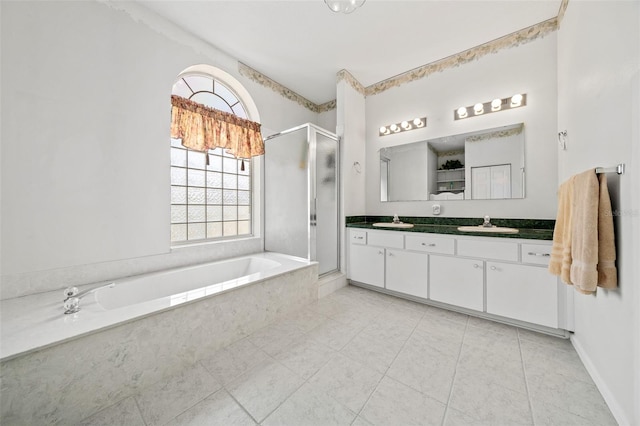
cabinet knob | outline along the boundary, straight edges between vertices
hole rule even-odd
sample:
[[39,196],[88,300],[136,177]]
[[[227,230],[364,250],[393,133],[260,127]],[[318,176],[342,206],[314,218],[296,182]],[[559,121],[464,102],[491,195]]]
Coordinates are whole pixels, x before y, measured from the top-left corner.
[[388,254],[390,257],[395,255],[391,252],[388,253]]
[[495,271],[496,269],[497,271],[497,267],[495,266],[491,266],[490,269]]
[[361,240],[364,238],[361,236],[356,236],[355,239]]
[[474,264],[473,267],[477,269],[478,268],[480,268],[480,265],[476,264]]
[[379,256],[380,255],[384,255],[384,252],[382,251],[378,251]]

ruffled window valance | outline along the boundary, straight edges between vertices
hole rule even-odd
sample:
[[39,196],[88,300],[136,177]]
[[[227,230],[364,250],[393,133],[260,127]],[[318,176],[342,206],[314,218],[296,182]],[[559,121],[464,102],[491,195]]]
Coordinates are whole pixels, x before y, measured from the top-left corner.
[[246,159],[264,154],[264,143],[260,130],[260,124],[225,112],[210,108],[179,96],[171,95],[172,106],[171,137],[182,140],[182,145],[189,149],[204,152],[219,147],[238,158]]

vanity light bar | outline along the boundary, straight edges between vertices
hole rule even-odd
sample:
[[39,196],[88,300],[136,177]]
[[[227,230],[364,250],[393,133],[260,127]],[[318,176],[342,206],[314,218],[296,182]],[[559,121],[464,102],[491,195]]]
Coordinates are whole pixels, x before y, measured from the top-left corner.
[[388,135],[416,129],[426,127],[427,121],[427,117],[420,118],[416,118],[410,121],[402,121],[402,122],[380,127],[379,130],[379,136],[384,136]]
[[482,103],[478,103],[472,106],[457,108],[459,109],[454,110],[454,120],[458,120],[495,112],[522,107],[526,105],[527,95],[525,94],[516,94],[507,98],[497,98],[487,102]]

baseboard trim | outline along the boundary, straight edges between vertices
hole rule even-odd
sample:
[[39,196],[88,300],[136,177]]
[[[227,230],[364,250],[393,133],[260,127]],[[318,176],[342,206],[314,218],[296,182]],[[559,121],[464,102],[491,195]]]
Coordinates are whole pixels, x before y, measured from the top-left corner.
[[631,426],[632,424],[626,416],[624,411],[602,377],[579,341],[573,334],[570,338],[572,344],[583,364],[597,387],[615,419],[619,425]]

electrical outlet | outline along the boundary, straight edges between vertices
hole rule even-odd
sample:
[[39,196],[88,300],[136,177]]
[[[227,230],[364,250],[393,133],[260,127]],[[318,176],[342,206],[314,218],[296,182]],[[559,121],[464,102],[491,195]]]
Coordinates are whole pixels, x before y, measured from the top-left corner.
[[438,204],[434,204],[436,205],[432,205],[432,213],[435,215],[439,215],[441,212],[441,206]]

